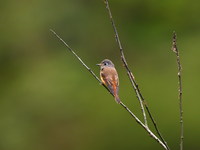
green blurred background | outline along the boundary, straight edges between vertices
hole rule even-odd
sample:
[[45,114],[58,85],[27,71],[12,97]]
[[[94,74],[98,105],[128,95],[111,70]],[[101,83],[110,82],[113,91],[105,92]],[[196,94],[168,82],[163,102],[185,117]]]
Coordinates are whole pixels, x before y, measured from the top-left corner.
[[[60,0],[56,1],[38,0],[31,1],[17,0],[0,1],[0,29],[1,33],[0,42],[0,150],[104,150],[137,149],[142,150],[163,148],[151,138],[147,134],[130,116],[121,106],[116,104],[113,99],[63,45],[48,29],[54,29],[77,53],[98,76],[99,68],[95,65],[107,57],[115,63],[120,79],[120,96],[123,102],[129,106],[138,117],[142,118],[138,102],[127,77],[126,72],[122,65],[118,48],[114,38],[114,35],[103,0]],[[178,36],[178,47],[180,51],[183,70],[184,129],[184,148],[195,150],[200,149],[199,142],[200,138],[199,99],[199,77],[200,71],[199,67],[200,43],[200,2],[196,0],[166,0],[162,1],[154,0],[150,1],[138,0],[110,0],[110,4],[129,65],[144,95],[162,133],[172,150],[179,148],[179,105],[177,89],[177,70],[175,54],[171,51],[172,33],[175,29]]]

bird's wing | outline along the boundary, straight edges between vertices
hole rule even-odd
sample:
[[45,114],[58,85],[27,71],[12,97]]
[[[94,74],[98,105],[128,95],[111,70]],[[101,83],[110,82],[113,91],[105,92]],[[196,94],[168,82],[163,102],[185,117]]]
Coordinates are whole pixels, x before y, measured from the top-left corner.
[[118,79],[118,75],[116,74],[116,70],[112,69],[108,70],[110,71],[104,71],[104,74],[102,71],[101,76],[101,78],[103,82],[108,88],[110,92],[114,95],[117,95],[118,93],[118,88],[119,84]]

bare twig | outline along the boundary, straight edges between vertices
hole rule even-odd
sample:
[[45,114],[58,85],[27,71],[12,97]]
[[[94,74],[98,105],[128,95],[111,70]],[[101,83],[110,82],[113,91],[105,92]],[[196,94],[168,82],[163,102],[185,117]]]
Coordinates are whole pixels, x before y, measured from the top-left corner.
[[142,126],[149,134],[152,138],[156,140],[165,150],[168,150],[164,142],[161,141],[148,127],[149,126],[147,126],[140,121],[129,109],[128,107],[121,102],[120,103],[129,113],[136,121],[136,122]]
[[184,138],[183,131],[184,133],[183,128],[183,106],[182,102],[183,104],[182,97],[182,78],[181,74],[182,70],[180,59],[179,51],[177,47],[177,42],[176,44],[177,37],[175,32],[173,32],[173,38],[172,49],[175,54],[176,54],[176,58],[178,70],[178,85],[179,101],[180,117],[180,150],[183,150],[183,140]]
[[129,77],[131,83],[134,88],[140,104],[141,109],[143,114],[145,125],[148,127],[146,115],[143,104],[141,103],[143,103],[141,98],[140,97],[139,91],[138,91],[135,83],[134,82],[134,77],[132,73],[129,68],[124,55],[123,50],[119,37],[115,24],[114,19],[113,19],[111,11],[109,5],[108,0],[105,0],[106,7],[108,11],[111,22],[115,33],[116,43],[117,41],[120,50],[121,56],[121,58],[127,71],[127,73]]
[[147,124],[147,120],[143,105],[144,105],[153,124],[155,129],[156,129],[156,131],[158,135],[167,148],[169,150],[170,150],[170,149],[167,143],[162,136],[152,115],[147,104],[142,95],[139,88],[138,84],[136,82],[132,72],[131,71],[128,66],[123,50],[119,37],[115,24],[109,5],[108,0],[104,0],[105,4],[106,4],[106,8],[107,8],[111,23],[114,30],[116,41],[118,44],[120,50],[122,62],[123,62],[124,66],[126,69],[128,76],[133,87],[136,93],[136,95],[140,103],[141,108],[143,113],[145,124],[147,126],[148,126]]
[[70,51],[81,63],[96,79],[100,82],[101,82],[101,81],[95,74],[82,60],[72,49],[61,37],[57,34],[56,33],[54,30],[50,29],[51,32],[65,45],[68,49],[69,51],[70,49]]
[[[151,137],[155,140],[166,150],[168,150],[166,146],[163,142],[163,141],[160,140],[148,127],[139,120],[140,119],[136,117],[136,116],[126,105],[121,102],[120,103],[120,104],[135,120],[138,124],[144,128],[146,132],[148,132]],[[66,46],[69,50],[80,62],[93,76],[99,83],[101,83],[101,81],[95,74],[82,60],[73,50],[73,49],[69,47],[69,46],[56,32],[51,29],[49,30]],[[100,84],[102,85],[103,85],[112,96],[114,96],[104,84]]]

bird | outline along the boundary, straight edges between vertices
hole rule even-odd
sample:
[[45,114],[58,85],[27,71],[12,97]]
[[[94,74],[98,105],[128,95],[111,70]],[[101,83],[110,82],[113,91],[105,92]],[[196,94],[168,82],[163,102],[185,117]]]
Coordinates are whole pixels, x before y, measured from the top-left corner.
[[96,65],[100,66],[100,77],[103,84],[107,87],[114,97],[116,102],[119,104],[121,100],[120,99],[118,94],[119,88],[119,81],[118,74],[116,70],[114,65],[111,60],[107,59],[105,59],[99,64]]

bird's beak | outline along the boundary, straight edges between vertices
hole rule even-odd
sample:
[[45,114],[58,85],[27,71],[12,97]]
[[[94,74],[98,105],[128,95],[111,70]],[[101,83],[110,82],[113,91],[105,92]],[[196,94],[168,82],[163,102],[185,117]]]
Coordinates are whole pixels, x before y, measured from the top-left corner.
[[97,66],[101,66],[101,64],[96,64]]

